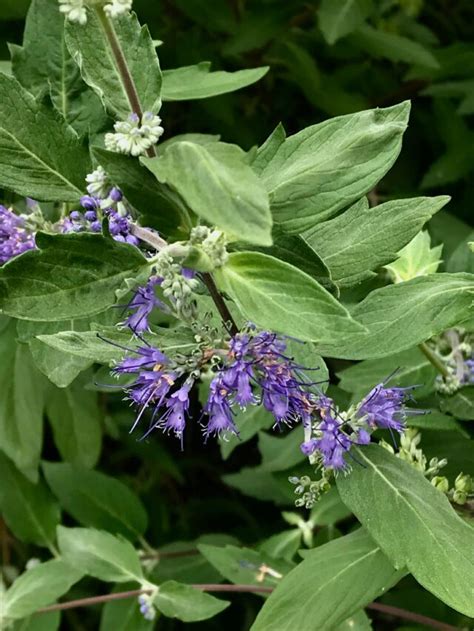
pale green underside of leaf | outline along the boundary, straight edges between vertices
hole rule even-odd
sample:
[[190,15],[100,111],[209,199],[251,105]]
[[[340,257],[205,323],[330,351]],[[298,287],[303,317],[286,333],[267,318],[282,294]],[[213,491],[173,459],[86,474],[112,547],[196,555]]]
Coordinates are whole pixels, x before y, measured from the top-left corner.
[[287,232],[294,233],[306,231],[353,203],[373,188],[394,163],[400,151],[402,137],[407,125],[410,107],[409,101],[389,108],[369,110],[331,119],[319,124],[311,126],[284,140],[259,175],[269,192],[274,220]]
[[87,150],[80,142],[74,130],[64,122],[59,120],[54,112],[36,101],[34,97],[23,89],[15,79],[0,74],[0,186],[24,196],[46,201],[77,202],[82,194],[85,176],[90,170],[90,160]]
[[449,328],[467,321],[474,314],[474,275],[462,273],[449,274],[445,273],[416,278],[410,281],[377,289],[371,293],[351,311],[351,315],[369,331],[365,334],[354,334],[342,343],[336,344],[320,345],[319,352],[324,355],[350,359],[369,359],[386,356],[412,347]]
[[466,524],[455,512],[445,495],[438,491],[417,469],[378,446],[369,446],[364,448],[356,448],[354,455],[361,464],[354,463],[350,475],[338,477],[337,485],[342,498],[397,568],[406,567],[423,586],[451,607],[469,616],[474,616],[474,604],[472,589],[474,581],[474,529]]
[[398,251],[414,237],[428,220],[446,204],[450,198],[445,196],[431,198],[425,197],[389,201],[370,209],[365,199],[358,202],[338,217],[323,223],[305,234],[305,238],[321,257],[330,270],[332,279],[341,287],[351,286],[375,275],[374,270],[396,258]]
[[172,618],[176,618],[185,622],[191,622],[203,620],[213,617],[228,607],[231,602],[221,600],[211,595],[196,589],[189,585],[187,585],[171,580],[160,585],[159,590],[153,601],[158,610],[162,612],[165,616]]
[[163,78],[162,97],[164,101],[173,101],[202,99],[234,91],[248,86],[260,80],[269,70],[268,66],[252,69],[248,69],[232,72],[218,71],[210,72],[210,62],[200,62],[199,64],[163,71]]
[[321,631],[329,631],[377,597],[401,578],[402,573],[396,571],[378,546],[363,529],[312,550],[304,552],[304,561],[283,578],[260,611],[250,631],[291,631],[297,629],[317,629]]
[[127,540],[116,537],[107,532],[99,530],[82,528],[67,528],[59,526],[57,532],[59,548],[64,560],[83,572],[104,581],[110,582],[143,581],[143,575],[138,554],[132,545]]
[[[66,43],[73,58],[78,65],[84,80],[99,96],[108,110],[119,118],[124,119],[131,113],[132,109],[119,71],[100,22],[94,10],[88,10],[88,20],[87,27],[69,21],[66,26]],[[147,27],[141,27],[135,15],[130,16],[121,16],[112,21],[131,75],[134,81],[143,111],[158,112],[161,105],[160,97],[162,78],[157,55]]]
[[0,270],[0,307],[3,312],[21,319],[40,321],[50,321],[53,313],[58,320],[85,317],[104,311],[115,302],[115,293],[127,278],[147,269],[147,261],[135,247],[119,243],[103,236],[90,234],[53,236],[39,233],[37,240],[40,251],[30,251],[13,260]]
[[21,575],[7,591],[5,599],[5,610],[1,612],[7,617],[13,619],[20,619],[33,613],[38,609],[51,604],[68,591],[72,585],[82,579],[82,572],[60,559],[53,559],[34,567]]
[[361,331],[360,325],[352,319],[346,309],[326,290],[316,281],[303,272],[289,264],[269,256],[258,253],[241,252],[230,255],[228,263],[216,275],[221,288],[232,297],[246,318],[264,328],[293,336],[302,340],[312,340],[319,351],[319,344],[343,338]]
[[256,175],[245,161],[245,155],[238,146],[217,142],[204,145],[187,141],[182,141],[171,144],[160,158],[141,158],[143,162],[157,178],[160,182],[168,184],[181,196],[189,208],[204,220],[225,231],[231,240],[240,240],[259,245],[272,245],[271,233],[272,221],[267,193]]

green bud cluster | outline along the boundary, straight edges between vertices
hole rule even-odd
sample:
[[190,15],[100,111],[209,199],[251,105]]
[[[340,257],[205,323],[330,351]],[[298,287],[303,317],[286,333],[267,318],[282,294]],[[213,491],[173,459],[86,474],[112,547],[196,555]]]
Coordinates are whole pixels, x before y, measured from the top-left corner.
[[173,258],[166,252],[163,251],[158,254],[155,261],[156,274],[163,278],[162,287],[164,296],[170,300],[178,316],[185,321],[194,320],[196,317],[196,304],[193,293],[198,285],[198,281],[192,278],[186,278],[182,273],[182,266],[174,262]]
[[295,485],[294,493],[299,496],[295,501],[295,507],[304,507],[307,509],[311,509],[321,496],[322,495],[330,490],[331,486],[329,475],[331,475],[328,470],[323,470],[323,474],[321,478],[317,480],[313,480],[308,476],[296,477],[298,476],[292,476],[288,478],[290,483]]
[[228,261],[228,253],[226,247],[227,244],[225,234],[221,231],[217,229],[211,229],[205,226],[196,226],[191,232],[189,243],[193,246],[197,247],[202,250],[205,255],[209,258],[212,263],[213,268],[221,267]]

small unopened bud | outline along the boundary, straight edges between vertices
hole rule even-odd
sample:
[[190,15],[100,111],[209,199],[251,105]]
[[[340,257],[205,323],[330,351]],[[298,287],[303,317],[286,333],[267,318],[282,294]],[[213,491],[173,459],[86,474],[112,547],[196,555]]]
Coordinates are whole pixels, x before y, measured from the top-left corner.
[[467,500],[467,493],[460,491],[455,490],[457,491],[454,491],[452,499],[456,504],[461,505],[465,504]]
[[473,490],[473,482],[471,476],[466,474],[460,473],[455,480],[454,487],[456,491],[462,492],[468,494]]
[[443,476],[435,476],[431,481],[432,485],[443,493],[447,493],[449,489],[449,482],[447,478]]

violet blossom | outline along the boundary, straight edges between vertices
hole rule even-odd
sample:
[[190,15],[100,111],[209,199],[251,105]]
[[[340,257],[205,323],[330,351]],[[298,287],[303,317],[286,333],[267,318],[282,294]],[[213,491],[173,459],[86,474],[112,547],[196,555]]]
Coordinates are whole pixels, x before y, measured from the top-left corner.
[[12,258],[28,250],[35,248],[35,241],[34,234],[28,228],[26,224],[25,217],[15,214],[12,210],[0,205],[0,266],[7,262]]

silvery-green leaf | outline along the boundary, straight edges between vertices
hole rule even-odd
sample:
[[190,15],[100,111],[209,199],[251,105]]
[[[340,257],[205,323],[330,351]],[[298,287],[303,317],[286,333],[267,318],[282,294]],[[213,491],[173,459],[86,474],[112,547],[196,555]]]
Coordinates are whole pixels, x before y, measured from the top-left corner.
[[56,113],[40,103],[13,78],[0,74],[0,186],[22,195],[45,201],[77,202],[83,193],[85,176],[91,169],[90,157],[87,150],[80,141],[75,131],[63,121],[59,120]]
[[334,118],[306,128],[282,142],[269,162],[261,172],[260,176],[269,193],[274,220],[288,233],[299,233],[314,227],[356,201],[373,188],[391,167],[400,152],[402,136],[407,126],[410,106],[409,101],[389,108],[369,110]]
[[445,196],[431,198],[425,197],[388,201],[370,209],[365,198],[353,205],[345,212],[335,218],[321,224],[304,235],[309,244],[323,260],[329,269],[333,280],[341,287],[350,286],[375,276],[375,270],[397,257],[397,252],[413,238],[428,220],[446,204],[450,198]]
[[[70,21],[66,23],[65,38],[68,49],[79,68],[84,81],[99,95],[108,110],[118,118],[125,119],[131,113],[132,109],[123,80],[104,29],[104,22],[100,20],[96,11],[89,9],[87,27]],[[141,27],[135,14],[116,17],[112,25],[134,82],[142,110],[157,113],[161,106],[161,91],[162,77],[158,59],[149,31],[146,26]]]
[[367,447],[354,449],[354,456],[361,464],[354,463],[350,475],[338,477],[337,484],[341,497],[396,567],[402,569],[406,567],[423,587],[454,609],[468,616],[474,616],[474,602],[472,598],[472,585],[474,581],[474,529],[466,524],[455,512],[445,495],[438,490],[415,468],[375,444]]
[[163,78],[162,97],[164,101],[175,101],[201,99],[235,91],[250,85],[261,79],[269,70],[268,66],[260,68],[240,70],[235,72],[216,71],[210,72],[211,62],[201,62],[197,64],[163,71]]

